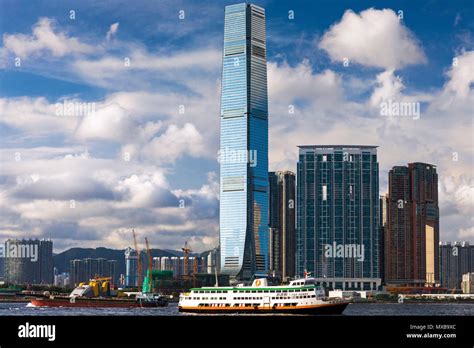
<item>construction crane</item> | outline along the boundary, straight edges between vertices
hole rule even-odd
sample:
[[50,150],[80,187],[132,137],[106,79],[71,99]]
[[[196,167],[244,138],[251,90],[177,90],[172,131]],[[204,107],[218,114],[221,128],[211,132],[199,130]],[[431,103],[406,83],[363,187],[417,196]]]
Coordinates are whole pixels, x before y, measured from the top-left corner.
[[134,229],[132,229],[133,238],[134,240],[134,244],[135,250],[137,254],[137,278],[137,285],[139,289],[140,289],[142,281],[142,267],[140,253],[138,249],[138,246],[135,231],[134,233]]
[[188,245],[188,242],[186,241],[184,246],[182,249],[182,250],[184,254],[184,275],[186,278],[189,274],[189,266],[188,262],[189,258],[189,253],[193,251],[191,249]]
[[149,247],[148,239],[145,236],[145,241],[147,254],[148,258],[148,270],[147,274],[149,287],[149,291],[151,294],[153,286],[152,281],[152,271],[153,267],[152,260],[153,262],[151,251]]

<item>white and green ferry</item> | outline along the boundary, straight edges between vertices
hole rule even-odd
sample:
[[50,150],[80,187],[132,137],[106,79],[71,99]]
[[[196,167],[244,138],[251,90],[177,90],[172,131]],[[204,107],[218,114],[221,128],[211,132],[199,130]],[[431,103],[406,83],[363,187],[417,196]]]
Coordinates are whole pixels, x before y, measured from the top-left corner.
[[180,312],[211,313],[273,313],[318,314],[342,314],[348,303],[340,300],[327,298],[323,288],[316,285],[313,278],[296,279],[284,286],[269,286],[265,278],[254,279],[252,286],[216,287],[193,288],[188,292],[180,294],[178,307]]

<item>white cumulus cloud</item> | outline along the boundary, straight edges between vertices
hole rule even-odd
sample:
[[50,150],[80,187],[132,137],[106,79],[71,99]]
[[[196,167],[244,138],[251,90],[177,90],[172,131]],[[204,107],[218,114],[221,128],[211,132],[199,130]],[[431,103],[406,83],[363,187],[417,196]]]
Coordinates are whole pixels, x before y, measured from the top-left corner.
[[322,38],[318,46],[326,51],[333,61],[343,61],[346,57],[351,61],[364,65],[388,69],[396,69],[409,65],[423,63],[426,59],[422,49],[412,33],[403,24],[393,10],[389,9],[378,10],[371,8],[357,14],[350,10],[345,12],[340,22],[332,25]]

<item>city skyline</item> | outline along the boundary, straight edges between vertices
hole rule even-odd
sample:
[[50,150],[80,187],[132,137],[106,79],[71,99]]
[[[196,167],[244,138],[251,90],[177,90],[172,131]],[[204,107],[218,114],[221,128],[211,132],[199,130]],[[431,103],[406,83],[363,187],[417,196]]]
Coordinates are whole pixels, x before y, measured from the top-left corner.
[[[104,245],[121,248],[131,244],[131,227],[157,247],[178,248],[187,240],[199,251],[213,249],[218,243],[219,165],[216,160],[219,147],[219,129],[215,121],[219,114],[219,93],[224,5],[232,3],[198,5],[163,2],[158,12],[142,3],[140,14],[125,13],[120,6],[96,5],[86,1],[76,6],[73,20],[67,3],[56,8],[15,5],[6,1],[2,15],[3,39],[1,49],[1,156],[1,238],[53,238],[58,251],[71,247]],[[399,8],[383,9],[364,1],[348,9],[340,3],[324,7],[324,11],[310,11],[303,4],[283,5],[270,2],[255,2],[265,7],[269,29],[267,46],[270,113],[269,138],[269,170],[296,170],[297,145],[314,143],[369,144],[379,145],[381,195],[387,192],[388,170],[394,166],[417,161],[435,164],[439,173],[440,241],[474,241],[472,202],[472,143],[470,136],[474,77],[471,69],[474,58],[468,10],[463,13],[454,5],[446,5],[443,20],[422,9],[404,2],[404,19],[398,20]],[[380,115],[379,105],[386,100],[419,101],[422,107],[410,117]],[[382,46],[376,38],[365,40],[363,32],[378,20],[390,23],[383,34],[390,47]],[[161,19],[160,25],[144,24],[143,28],[133,24],[133,15],[154,16]],[[344,47],[344,33],[349,30],[357,46]],[[95,103],[93,108],[69,108],[67,103]],[[19,20],[11,20],[20,8],[25,12]],[[166,39],[170,32],[177,33],[178,39]],[[428,32],[435,26],[439,29],[436,37]],[[54,45],[43,38],[48,35],[55,38]]]

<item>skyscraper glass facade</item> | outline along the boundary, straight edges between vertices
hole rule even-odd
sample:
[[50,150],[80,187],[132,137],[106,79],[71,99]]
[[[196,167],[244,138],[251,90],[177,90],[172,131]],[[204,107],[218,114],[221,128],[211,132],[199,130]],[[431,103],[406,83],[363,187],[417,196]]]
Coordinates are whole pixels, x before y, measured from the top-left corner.
[[381,283],[379,268],[380,257],[379,198],[378,166],[376,147],[372,146],[332,145],[299,146],[299,158],[297,169],[297,274],[301,276],[307,271],[316,278],[319,283],[331,288],[362,290],[376,289]]
[[224,45],[221,105],[220,184],[220,226],[221,272],[239,278],[248,279],[257,274],[266,274],[268,270],[268,116],[266,61],[265,9],[251,4],[243,3],[225,7]]

